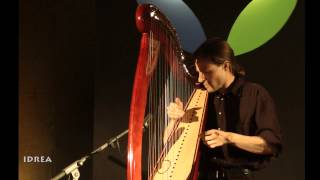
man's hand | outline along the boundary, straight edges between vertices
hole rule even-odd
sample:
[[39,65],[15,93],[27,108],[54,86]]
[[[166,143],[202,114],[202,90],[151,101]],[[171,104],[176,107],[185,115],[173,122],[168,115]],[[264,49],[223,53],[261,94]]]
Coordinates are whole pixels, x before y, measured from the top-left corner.
[[167,108],[167,110],[168,116],[170,120],[164,132],[163,140],[164,144],[165,144],[176,122],[176,120],[183,117],[185,113],[183,110],[183,104],[179,98],[177,98],[176,97],[175,102],[171,102]]
[[227,132],[225,132],[220,130],[214,129],[210,129],[212,130],[205,131],[202,135],[201,137],[205,145],[206,145],[211,148],[213,148],[221,146],[225,144],[229,143],[229,139],[228,139],[230,134]]
[[171,121],[172,120],[176,120],[183,117],[185,113],[183,110],[183,104],[179,98],[176,98],[174,104],[172,101],[167,108],[168,115]]
[[211,129],[201,134],[201,138],[206,145],[211,148],[213,148],[221,146],[229,143],[239,148],[255,154],[272,154],[272,150],[270,146],[268,145],[264,139],[259,136],[249,136],[236,133],[223,131],[219,129],[219,130],[215,129]]

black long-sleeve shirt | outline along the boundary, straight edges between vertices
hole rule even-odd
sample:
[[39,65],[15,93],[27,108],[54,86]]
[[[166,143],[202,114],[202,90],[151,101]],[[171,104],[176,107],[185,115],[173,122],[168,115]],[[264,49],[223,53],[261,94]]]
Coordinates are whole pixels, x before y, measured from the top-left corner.
[[272,98],[265,88],[258,84],[246,81],[243,77],[237,77],[227,89],[225,95],[218,92],[209,94],[207,116],[205,128],[206,130],[219,128],[224,131],[232,132],[244,135],[253,136],[259,136],[265,140],[269,144],[272,149],[272,155],[267,155],[255,154],[241,149],[230,144],[228,144],[212,149],[208,147],[201,142],[200,148],[201,152],[200,169],[204,170],[208,170],[209,166],[213,165],[226,166],[239,166],[244,168],[255,169],[263,168],[272,157],[277,157],[281,151],[282,147],[281,140],[281,133],[274,102]]

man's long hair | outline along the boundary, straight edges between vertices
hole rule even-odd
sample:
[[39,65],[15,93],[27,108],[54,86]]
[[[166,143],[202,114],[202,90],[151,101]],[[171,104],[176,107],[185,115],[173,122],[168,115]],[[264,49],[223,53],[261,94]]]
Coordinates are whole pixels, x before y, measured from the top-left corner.
[[233,50],[230,46],[224,39],[216,37],[209,39],[202,44],[195,52],[193,56],[199,61],[199,60],[204,59],[210,59],[213,64],[219,65],[223,64],[225,61],[229,61],[231,65],[231,70],[234,75],[239,76],[245,76],[246,73],[244,68],[237,63],[234,54]]

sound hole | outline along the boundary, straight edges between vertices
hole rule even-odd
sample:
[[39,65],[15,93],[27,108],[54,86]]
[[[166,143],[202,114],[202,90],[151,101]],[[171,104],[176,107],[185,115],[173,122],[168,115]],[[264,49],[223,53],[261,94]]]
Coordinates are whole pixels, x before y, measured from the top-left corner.
[[162,174],[168,171],[171,165],[171,161],[167,160],[164,160],[162,164],[161,163],[161,168],[160,166],[158,170],[159,174]]

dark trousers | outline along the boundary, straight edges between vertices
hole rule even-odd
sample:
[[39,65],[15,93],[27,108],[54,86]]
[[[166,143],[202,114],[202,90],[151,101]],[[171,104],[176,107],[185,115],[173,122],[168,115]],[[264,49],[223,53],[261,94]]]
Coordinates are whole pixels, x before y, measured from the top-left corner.
[[199,176],[198,180],[254,180],[254,174],[249,169],[237,168],[221,168],[217,169],[213,169],[206,172],[199,172]]

